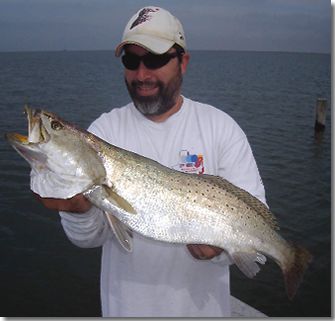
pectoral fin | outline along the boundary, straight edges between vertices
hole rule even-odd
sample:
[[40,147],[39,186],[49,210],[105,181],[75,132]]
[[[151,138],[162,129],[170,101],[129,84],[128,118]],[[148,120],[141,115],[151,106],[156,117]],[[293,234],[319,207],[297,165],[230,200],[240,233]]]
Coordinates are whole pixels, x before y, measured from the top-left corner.
[[113,189],[105,185],[95,185],[88,189],[84,194],[91,202],[101,209],[108,212],[112,212],[116,210],[122,210],[128,213],[133,214],[137,213],[130,203],[122,197],[116,193]]
[[105,211],[104,211],[111,228],[120,244],[126,251],[131,252],[132,252],[133,247],[132,232],[129,228],[120,221],[113,215],[112,214]]
[[136,212],[135,210],[130,203],[111,189],[106,187],[105,189],[108,194],[110,201],[114,201],[115,205],[121,208],[127,212],[132,214],[136,214]]
[[111,228],[120,244],[126,251],[131,252],[133,247],[132,237],[132,233],[130,229],[115,216],[111,213],[121,210],[131,214],[136,214],[136,212],[132,206],[123,198],[115,192],[110,188],[104,185],[95,185],[85,192],[84,194],[90,201],[104,212],[106,216]]
[[260,266],[256,263],[265,264],[266,260],[266,258],[263,254],[256,252],[236,252],[230,255],[232,256],[234,262],[237,266],[247,277],[252,278],[260,271]]

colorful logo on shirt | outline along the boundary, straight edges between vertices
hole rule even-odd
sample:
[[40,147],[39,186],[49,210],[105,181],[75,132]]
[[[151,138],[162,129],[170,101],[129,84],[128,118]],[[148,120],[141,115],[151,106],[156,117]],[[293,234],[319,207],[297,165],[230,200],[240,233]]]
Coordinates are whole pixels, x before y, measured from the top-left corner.
[[191,154],[186,150],[182,150],[179,154],[179,164],[174,168],[177,169],[183,172],[188,173],[203,174],[204,172],[204,164],[203,155],[201,154]]

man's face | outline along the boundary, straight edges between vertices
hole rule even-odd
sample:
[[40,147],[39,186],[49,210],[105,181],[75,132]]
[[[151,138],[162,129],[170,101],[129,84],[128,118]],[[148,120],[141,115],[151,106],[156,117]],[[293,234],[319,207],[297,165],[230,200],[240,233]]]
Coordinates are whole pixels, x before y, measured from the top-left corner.
[[[130,95],[137,109],[144,115],[159,115],[163,114],[172,108],[175,104],[180,94],[182,81],[182,76],[186,69],[186,63],[179,62],[178,57],[174,57],[165,65],[156,69],[148,69],[142,60],[136,70],[132,70],[125,68],[125,80]],[[141,57],[149,53],[144,48],[134,45],[129,45],[125,48],[125,52],[134,55]],[[176,52],[174,48],[171,48],[168,53],[174,53]]]

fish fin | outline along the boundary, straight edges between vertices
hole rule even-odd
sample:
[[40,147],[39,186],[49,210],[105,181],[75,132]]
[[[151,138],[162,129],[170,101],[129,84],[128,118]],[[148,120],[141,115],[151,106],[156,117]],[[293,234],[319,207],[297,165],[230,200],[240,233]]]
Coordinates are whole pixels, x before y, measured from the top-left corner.
[[244,189],[238,187],[227,180],[219,176],[215,176],[204,174],[201,176],[206,179],[210,183],[218,186],[224,189],[229,192],[233,196],[238,198],[244,202],[248,206],[254,210],[260,215],[261,215],[270,227],[276,230],[279,230],[279,225],[275,217],[264,203],[262,203],[259,199],[255,197]]
[[91,188],[84,192],[84,196],[90,200],[94,204],[99,208],[108,212],[116,210],[121,210],[125,211],[130,214],[138,214],[129,202],[119,195],[109,187],[106,185],[93,185]]
[[130,203],[118,194],[112,189],[106,186],[105,185],[105,189],[109,197],[108,196],[109,201],[110,201],[127,212],[133,214],[137,214],[136,210],[134,209]]
[[111,213],[104,211],[110,226],[121,246],[128,252],[132,252],[133,248],[133,242],[132,237],[133,239],[132,231],[124,224],[113,215]]
[[256,252],[236,252],[230,255],[232,256],[234,262],[237,266],[247,277],[252,278],[260,271],[260,268],[257,263],[264,264],[265,264],[266,260],[266,258],[263,254]]
[[286,291],[289,299],[292,300],[295,295],[300,284],[302,280],[303,275],[309,264],[312,260],[312,256],[309,251],[302,247],[297,245],[293,245],[293,255],[290,260],[290,261],[283,264],[282,269],[284,277]]

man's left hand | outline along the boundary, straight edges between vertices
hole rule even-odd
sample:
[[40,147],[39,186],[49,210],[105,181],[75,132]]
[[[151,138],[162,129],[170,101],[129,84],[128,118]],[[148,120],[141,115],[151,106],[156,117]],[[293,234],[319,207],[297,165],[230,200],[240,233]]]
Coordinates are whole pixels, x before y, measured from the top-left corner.
[[213,258],[219,255],[223,252],[223,249],[214,246],[198,244],[188,244],[187,247],[192,256],[197,259],[202,260],[208,260]]

